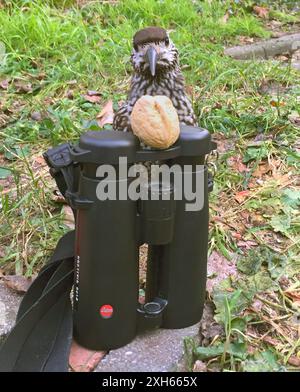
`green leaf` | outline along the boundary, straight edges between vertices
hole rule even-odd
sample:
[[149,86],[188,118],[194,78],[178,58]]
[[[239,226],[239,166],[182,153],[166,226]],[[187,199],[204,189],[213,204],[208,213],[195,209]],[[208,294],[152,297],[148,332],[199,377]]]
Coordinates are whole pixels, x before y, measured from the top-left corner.
[[244,360],[246,359],[248,354],[247,351],[247,347],[246,343],[242,342],[235,342],[230,344],[229,349],[227,352],[237,358],[241,358],[239,359]]
[[246,372],[272,372],[285,371],[286,369],[278,363],[278,359],[276,355],[270,350],[266,350],[266,351],[260,353],[260,352],[256,353],[253,357],[253,359],[247,360],[244,362],[243,366],[243,370]]
[[201,360],[207,360],[216,357],[221,356],[224,352],[224,344],[221,344],[217,346],[199,347],[197,347],[194,352],[196,359]]
[[245,319],[240,317],[236,317],[231,320],[231,328],[239,331],[244,332],[246,328],[247,323]]
[[55,124],[53,120],[49,118],[46,118],[42,120],[40,124],[40,132],[42,133],[46,131],[49,132],[53,131],[55,127]]
[[289,215],[278,215],[272,217],[270,223],[271,227],[273,228],[275,232],[280,232],[286,235],[291,226],[291,219]]
[[83,129],[87,131],[99,131],[101,130],[101,126],[100,128],[99,125],[96,120],[93,120],[89,121],[83,121]]
[[261,254],[260,254],[254,249],[250,250],[247,256],[240,257],[237,262],[237,269],[247,275],[253,275],[259,271],[261,267],[262,263],[262,259]]
[[8,177],[12,174],[12,171],[10,169],[2,167],[0,167],[0,179],[4,179]]
[[259,292],[272,291],[277,291],[278,289],[278,284],[272,280],[267,271],[262,271],[248,278],[248,280],[245,289],[247,289],[247,286],[249,291]]
[[[287,264],[287,256],[283,255],[273,252],[267,248],[259,246],[261,247],[250,250],[247,256],[242,257],[238,260],[237,264],[237,268],[242,272],[248,275],[257,275],[262,266],[267,267],[271,277],[275,279],[282,275]],[[263,275],[263,279],[266,284],[265,274],[257,276],[259,280]],[[265,286],[265,284],[262,285]]]
[[285,274],[285,269],[288,261],[286,256],[275,253],[269,252],[267,263],[268,270],[272,278],[275,279],[279,278],[284,272]]
[[292,208],[297,209],[298,206],[300,206],[300,191],[289,188],[283,191],[282,198],[282,202],[286,205]]
[[233,318],[239,315],[249,304],[249,299],[243,294],[241,290],[237,290],[233,292],[221,291],[214,291],[213,298],[214,303],[216,307],[215,316],[215,320],[219,323],[225,325],[229,322],[228,317],[229,317],[228,310],[229,306],[230,316]]
[[[194,351],[194,355],[196,359],[201,360],[208,360],[223,355],[225,349],[225,345],[223,343],[216,346],[201,347],[197,347]],[[247,348],[245,343],[240,343],[237,342],[229,344],[227,351],[226,352],[226,353],[240,359],[245,360],[247,356]]]
[[196,350],[196,343],[194,338],[190,337],[185,337],[184,340],[184,357],[186,366],[188,370],[191,370],[194,362],[194,353]]
[[252,160],[259,160],[266,158],[268,155],[268,148],[264,145],[260,145],[262,146],[252,147],[248,147],[245,154],[243,159],[243,163],[247,163]]
[[14,160],[18,158],[22,158],[27,155],[28,155],[30,151],[29,146],[22,146],[24,147],[16,146],[6,146],[7,148],[4,153],[5,158],[9,160]]

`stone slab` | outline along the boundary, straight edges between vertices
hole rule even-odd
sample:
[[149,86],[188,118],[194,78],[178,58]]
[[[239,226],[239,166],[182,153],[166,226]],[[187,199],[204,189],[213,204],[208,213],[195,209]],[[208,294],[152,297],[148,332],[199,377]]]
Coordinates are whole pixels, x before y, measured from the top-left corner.
[[99,364],[95,371],[98,372],[159,372],[176,371],[178,365],[183,356],[184,351],[183,344],[183,339],[188,336],[197,336],[199,329],[199,323],[187,328],[174,330],[166,329],[158,329],[154,331],[148,332],[138,336],[129,344],[119,349],[111,350]]
[[4,283],[0,281],[0,343],[10,331],[14,325],[17,313],[22,296],[15,293],[13,291],[6,287]]

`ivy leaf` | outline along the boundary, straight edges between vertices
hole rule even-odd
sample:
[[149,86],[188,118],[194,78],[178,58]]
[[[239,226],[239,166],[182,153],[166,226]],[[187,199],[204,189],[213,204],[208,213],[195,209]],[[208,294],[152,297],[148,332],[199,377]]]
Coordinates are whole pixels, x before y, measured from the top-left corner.
[[275,232],[280,232],[283,234],[287,234],[288,230],[291,228],[291,219],[289,215],[278,215],[272,217],[270,223],[271,227],[273,228]]
[[289,188],[283,191],[282,200],[283,203],[288,206],[292,208],[297,209],[298,206],[300,206],[300,191]]
[[277,291],[278,289],[278,284],[272,280],[268,272],[266,271],[262,271],[248,278],[245,288],[245,289],[250,291],[248,292],[258,292]]
[[277,279],[285,272],[285,268],[287,264],[287,257],[276,253],[272,253],[270,252],[268,257],[267,264],[268,270],[270,274],[270,275],[273,279]]
[[237,262],[237,269],[247,275],[253,275],[257,273],[260,269],[262,264],[262,258],[260,253],[255,250],[250,250],[247,256],[241,257],[239,258]]

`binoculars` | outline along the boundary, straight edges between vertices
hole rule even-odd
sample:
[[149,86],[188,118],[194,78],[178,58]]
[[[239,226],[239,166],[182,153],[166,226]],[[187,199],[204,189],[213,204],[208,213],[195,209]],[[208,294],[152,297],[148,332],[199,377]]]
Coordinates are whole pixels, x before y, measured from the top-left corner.
[[[88,132],[82,135],[78,143],[69,149],[69,167],[76,171],[76,180],[70,182],[65,197],[75,213],[75,256],[73,302],[73,322],[74,336],[79,344],[94,350],[110,350],[126,345],[141,331],[156,328],[174,329],[187,327],[201,320],[205,296],[208,236],[208,193],[212,187],[212,180],[205,163],[206,155],[216,148],[208,131],[196,127],[182,126],[179,140],[170,149],[158,150],[141,148],[139,141],[133,134],[114,131]],[[144,243],[148,244],[145,303],[139,303],[139,247]],[[148,176],[150,169],[155,166],[159,176],[138,182],[137,168],[144,162],[148,162],[143,173]],[[191,191],[193,195],[201,192],[201,202],[197,209],[191,202]],[[186,192],[186,184],[190,185],[190,192]]]

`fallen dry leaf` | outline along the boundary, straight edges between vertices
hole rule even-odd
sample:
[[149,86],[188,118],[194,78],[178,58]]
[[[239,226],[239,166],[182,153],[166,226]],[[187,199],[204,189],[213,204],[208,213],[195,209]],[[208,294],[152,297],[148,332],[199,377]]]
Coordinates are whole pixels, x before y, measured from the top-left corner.
[[252,37],[245,36],[241,36],[240,35],[239,40],[242,44],[246,43],[244,44],[249,44],[254,42],[254,38]]
[[293,366],[298,367],[300,367],[300,358],[298,358],[298,357],[294,355],[295,356],[292,356],[288,359],[288,363]]
[[69,359],[69,364],[71,368],[74,372],[92,372],[101,360],[106,355],[106,351],[96,351],[87,349],[79,345],[77,342],[73,341],[71,347]]
[[113,123],[114,113],[113,108],[113,104],[112,100],[109,100],[105,105],[101,111],[97,116],[97,121],[100,127],[102,127],[106,124],[111,124]]
[[40,121],[42,120],[42,116],[41,112],[35,111],[33,113],[32,111],[31,118],[32,119],[35,121]]
[[4,89],[2,90],[7,90],[9,85],[9,80],[2,80],[0,83],[0,88]]
[[275,56],[276,60],[286,62],[289,60],[289,57],[285,55],[277,55],[279,56]]
[[286,290],[284,293],[290,298],[296,301],[300,301],[300,291],[292,291]]
[[66,204],[64,206],[63,204],[62,211],[64,216],[63,223],[72,230],[73,230],[75,226],[74,215],[72,210],[70,206]]
[[232,237],[237,239],[241,239],[242,237],[242,235],[241,234],[236,232],[232,232]]
[[23,276],[19,275],[7,275],[3,277],[3,280],[6,286],[18,293],[23,293],[27,292],[28,289],[32,282],[32,278],[27,278]]
[[272,107],[280,107],[285,106],[285,102],[281,101],[279,101],[271,100],[270,103]]
[[245,164],[242,161],[243,158],[239,155],[229,157],[227,161],[229,166],[234,170],[238,171],[240,173],[246,172],[249,171],[249,170]]
[[46,165],[44,157],[41,155],[35,155],[37,156],[33,156],[33,162],[37,164],[38,165],[47,167],[46,166]]
[[282,275],[279,279],[278,282],[280,285],[280,286],[284,291],[287,290],[290,285],[290,281],[288,277],[286,275]]
[[17,82],[15,84],[16,92],[21,94],[24,93],[31,93],[33,89],[31,83]]
[[213,139],[216,143],[217,141],[218,152],[221,153],[231,151],[235,149],[235,139],[231,137],[232,138],[225,138],[227,137],[223,134],[219,133],[214,133],[213,135]]
[[239,241],[237,242],[237,246],[243,248],[247,249],[247,250],[252,248],[254,246],[258,246],[258,245],[255,241],[249,240],[245,241]]
[[195,87],[191,85],[187,85],[186,88],[187,93],[190,97],[194,97],[196,96],[194,88]]
[[93,90],[89,90],[88,89],[87,94],[83,95],[83,98],[87,101],[91,103],[99,103],[101,100],[101,93],[97,91]]
[[67,204],[66,200],[60,192],[56,188],[51,195],[51,200],[55,202],[60,203]]
[[252,174],[253,177],[259,177],[259,179],[263,175],[271,171],[272,171],[272,167],[270,166],[268,162],[264,162],[266,163],[259,164]]
[[256,312],[258,313],[261,312],[262,309],[264,305],[260,300],[257,299],[252,303],[251,308],[252,309]]
[[69,100],[70,98],[70,100],[74,98],[74,94],[73,90],[70,89],[69,91],[68,89],[65,95]]
[[208,345],[218,336],[224,336],[224,330],[223,326],[217,323],[214,318],[214,312],[215,308],[213,302],[207,300],[204,304],[203,315],[199,327],[199,336],[200,340],[199,343],[204,346]]
[[207,372],[207,367],[205,363],[199,360],[196,360],[196,361],[193,367],[193,372]]
[[300,126],[300,115],[297,111],[293,112],[289,115],[288,116],[289,121],[295,125]]
[[228,260],[218,252],[214,251],[210,256],[208,260],[208,275],[207,284],[206,288],[209,293],[211,293],[214,287],[229,276],[236,276],[237,274],[236,266],[234,261]]
[[83,98],[87,101],[91,103],[99,103],[101,101],[101,97],[97,95],[91,95],[85,94],[87,95],[83,95]]
[[226,12],[224,16],[220,19],[220,23],[225,24],[227,23],[230,16],[229,12]]
[[240,212],[241,217],[248,223],[249,221],[250,223],[250,212],[248,210],[244,210]]
[[253,9],[257,16],[261,18],[268,18],[269,14],[269,10],[267,8],[259,6],[257,6],[257,5],[253,7]]
[[35,76],[36,79],[41,80],[45,79],[46,75],[46,73],[44,72],[40,72],[39,74]]
[[271,345],[277,347],[280,342],[277,340],[267,335],[263,337],[262,340],[267,343]]
[[282,186],[287,186],[293,182],[293,179],[292,179],[290,174],[289,173],[282,175],[280,171],[279,173],[273,173],[272,179],[278,181],[278,186],[284,187]]
[[101,93],[97,91],[93,90],[88,90],[87,95],[92,96],[101,96]]
[[257,349],[256,347],[249,344],[247,346],[247,353],[251,355],[254,355],[257,350]]
[[265,220],[261,215],[253,213],[251,216],[251,221],[252,225],[257,226],[255,227],[260,226],[266,225],[265,224]]
[[244,191],[237,192],[234,197],[236,201],[240,204],[246,200],[250,193],[248,190],[244,190]]

